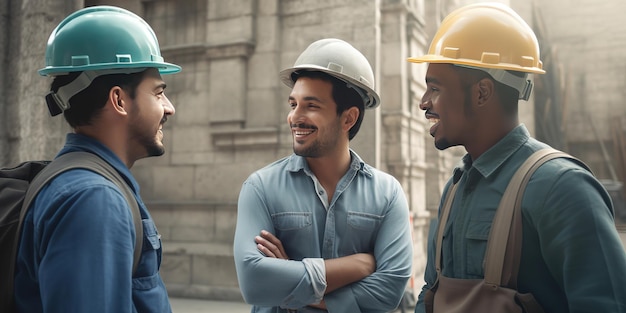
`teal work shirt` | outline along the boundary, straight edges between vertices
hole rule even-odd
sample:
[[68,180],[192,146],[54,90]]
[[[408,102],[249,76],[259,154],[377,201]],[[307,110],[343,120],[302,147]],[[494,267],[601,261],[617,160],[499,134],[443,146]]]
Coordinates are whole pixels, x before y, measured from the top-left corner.
[[[296,309],[300,312],[321,312],[308,306],[324,299],[329,312],[390,312],[398,305],[411,275],[412,255],[412,246],[408,204],[400,184],[394,177],[365,164],[355,153],[351,152],[352,160],[350,167],[338,184],[330,202],[326,192],[308,166],[305,158],[294,154],[255,172],[245,181],[240,192],[234,246],[235,263],[242,295],[247,302],[254,305],[252,312],[276,313]],[[324,260],[351,255],[357,253],[372,253],[376,260],[376,271],[368,277],[324,295],[326,285]],[[286,260],[267,257],[258,250],[254,239],[262,230],[266,230],[276,235],[281,241],[290,260]]]
[[[570,160],[555,159],[541,166],[532,177],[524,195],[522,205],[523,227],[523,240],[521,262],[518,278],[518,289],[524,293],[531,292],[544,308],[546,313],[559,312],[626,312],[626,255],[614,224],[614,214],[610,197],[602,185],[587,171]],[[442,249],[443,275],[450,278],[479,279],[484,277],[483,261],[491,224],[500,200],[510,179],[518,168],[533,152],[548,146],[530,137],[525,125],[520,125],[473,162],[467,154],[463,159],[463,165],[455,170],[455,174],[448,183],[444,191],[444,196],[452,182],[458,180],[459,185],[444,234]],[[415,312],[424,312],[423,297],[425,292],[436,280],[435,263],[435,229],[431,229],[429,236],[428,256],[424,287],[419,297]]]

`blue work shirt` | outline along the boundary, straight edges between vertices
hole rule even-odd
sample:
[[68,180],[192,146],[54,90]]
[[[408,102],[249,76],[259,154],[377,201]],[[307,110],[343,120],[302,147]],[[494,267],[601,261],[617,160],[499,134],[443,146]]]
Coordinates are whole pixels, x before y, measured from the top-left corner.
[[133,218],[126,199],[118,188],[104,177],[88,170],[80,169],[69,170],[56,177],[38,194],[25,218],[19,247],[15,280],[15,296],[18,312],[56,312],[60,313],[75,312],[171,312],[167,291],[159,274],[161,259],[161,241],[155,225],[139,195],[139,187],[129,170],[115,154],[101,143],[89,137],[76,134],[68,134],[65,145],[58,155],[73,151],[85,151],[97,154],[114,167],[126,181],[133,191],[140,207],[144,231],[143,249],[137,271],[132,274],[135,233]]
[[[566,159],[555,159],[543,164],[532,176],[522,199],[523,235],[522,252],[518,278],[518,290],[523,293],[532,293],[547,313],[560,312],[626,312],[626,255],[615,227],[613,209],[610,197],[600,182],[578,164]],[[444,232],[442,248],[442,273],[445,277],[467,279],[484,279],[483,262],[492,221],[501,198],[512,176],[522,163],[534,152],[548,146],[530,137],[525,125],[520,125],[473,162],[468,154],[463,159],[463,165],[455,170],[455,174],[448,183],[444,191],[444,196],[453,181],[458,181],[458,188]],[[436,281],[435,260],[435,226],[429,233],[428,257],[425,278],[426,283],[419,297],[415,312],[424,313],[423,293]]]
[[[300,312],[320,312],[306,305],[320,302],[324,299],[329,312],[387,312],[396,308],[402,296],[411,273],[412,257],[412,246],[408,206],[405,195],[398,181],[390,175],[370,167],[351,151],[352,160],[349,169],[339,182],[330,203],[325,191],[309,168],[305,158],[293,154],[255,172],[245,181],[240,192],[234,246],[235,263],[241,290],[245,300],[254,306],[252,312],[288,312],[284,308],[296,309]],[[376,272],[363,279],[324,295],[326,286],[324,260],[351,255],[357,253],[372,253],[376,260]],[[262,230],[268,230],[280,239],[290,260],[286,260],[267,257],[258,250],[254,239]]]

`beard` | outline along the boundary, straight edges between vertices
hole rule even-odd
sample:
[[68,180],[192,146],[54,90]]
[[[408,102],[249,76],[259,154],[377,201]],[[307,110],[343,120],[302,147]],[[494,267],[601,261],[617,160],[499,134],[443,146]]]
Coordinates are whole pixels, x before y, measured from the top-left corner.
[[[333,124],[330,128],[325,131],[326,137],[319,137],[307,146],[301,145],[297,145],[295,137],[294,139],[293,148],[294,153],[299,156],[311,158],[318,158],[323,156],[337,146],[340,134],[340,129],[339,120],[338,122]],[[316,133],[319,134],[319,128]]]
[[145,129],[133,128],[132,131],[132,137],[137,144],[144,149],[146,154],[145,157],[149,157],[160,156],[164,154],[165,150],[164,146],[157,136],[158,130],[156,134]]
[[154,139],[150,145],[147,141],[144,145],[146,149],[147,155],[148,153],[147,157],[161,156],[165,153],[165,149],[163,145],[155,140]]

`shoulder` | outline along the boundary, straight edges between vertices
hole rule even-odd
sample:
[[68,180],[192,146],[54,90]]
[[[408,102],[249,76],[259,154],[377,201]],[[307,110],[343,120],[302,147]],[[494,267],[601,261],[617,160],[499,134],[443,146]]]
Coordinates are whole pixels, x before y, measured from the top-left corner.
[[577,215],[589,218],[596,214],[611,213],[612,207],[610,197],[600,181],[585,166],[574,160],[567,158],[557,158],[548,161],[539,167],[532,176],[525,194],[526,208],[539,216],[548,217],[553,219],[552,214],[565,214],[570,216]]
[[128,205],[122,193],[115,184],[99,174],[89,170],[83,169],[73,169],[60,174],[44,187],[36,197],[32,209],[37,216],[44,219],[53,215],[77,214],[83,216],[93,216],[102,218],[108,215],[116,216],[120,213],[124,214],[130,210],[126,209]]
[[357,175],[364,185],[368,186],[364,189],[371,190],[376,190],[380,194],[389,194],[397,195],[403,193],[402,187],[398,180],[391,174],[379,169],[373,167],[365,163],[364,162],[362,167],[359,171],[359,175]]
[[247,178],[244,184],[251,183],[260,184],[264,181],[273,181],[281,177],[286,176],[288,172],[293,172],[302,169],[297,163],[297,156],[294,155],[290,156],[284,157],[269,164],[263,167],[252,172]]

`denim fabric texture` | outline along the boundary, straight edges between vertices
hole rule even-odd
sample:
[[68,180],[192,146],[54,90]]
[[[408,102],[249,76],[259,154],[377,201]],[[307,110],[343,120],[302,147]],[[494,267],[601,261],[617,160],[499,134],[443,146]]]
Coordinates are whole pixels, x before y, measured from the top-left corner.
[[111,181],[89,170],[78,169],[65,172],[53,179],[37,196],[25,219],[18,255],[15,283],[15,295],[19,312],[171,312],[168,295],[159,273],[162,252],[160,236],[152,219],[139,195],[139,187],[129,170],[115,154],[102,144],[88,137],[76,134],[68,134],[65,145],[58,155],[73,151],[86,151],[95,153],[111,164],[127,182],[134,192],[140,207],[144,232],[142,255],[136,272],[132,275],[133,256],[135,240],[133,218],[123,195]]
[[[324,299],[329,311],[342,312],[387,312],[393,310],[399,303],[411,274],[412,248],[408,206],[405,195],[399,183],[395,178],[364,163],[358,155],[351,150],[352,161],[349,169],[339,182],[330,201],[325,190],[307,166],[306,159],[295,154],[279,160],[252,174],[243,184],[238,203],[238,219],[235,237],[234,253],[240,287],[248,303],[254,304],[252,312],[288,312],[287,309],[296,309],[300,312],[321,312],[306,306]],[[324,295],[326,284],[323,260],[341,257],[357,253],[372,253],[377,261],[376,272],[362,280]],[[268,230],[280,239],[290,260],[285,260],[266,257],[257,248],[254,239],[262,230]]]

